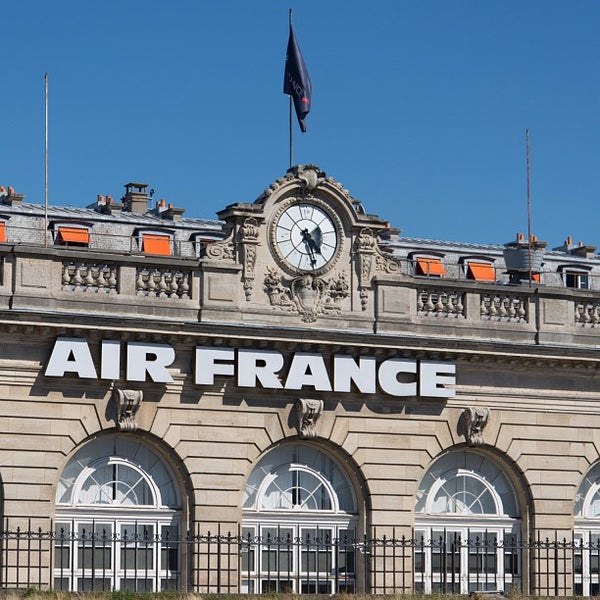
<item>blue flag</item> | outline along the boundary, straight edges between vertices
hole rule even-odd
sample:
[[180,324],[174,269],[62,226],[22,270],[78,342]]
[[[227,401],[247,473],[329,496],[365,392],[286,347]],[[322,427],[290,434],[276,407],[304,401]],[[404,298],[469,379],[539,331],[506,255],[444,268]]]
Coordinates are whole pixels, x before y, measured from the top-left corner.
[[284,78],[283,93],[290,95],[292,97],[299,124],[302,132],[306,132],[306,127],[304,120],[309,112],[310,108],[312,87],[309,75],[303,58],[290,24],[290,30],[286,56]]

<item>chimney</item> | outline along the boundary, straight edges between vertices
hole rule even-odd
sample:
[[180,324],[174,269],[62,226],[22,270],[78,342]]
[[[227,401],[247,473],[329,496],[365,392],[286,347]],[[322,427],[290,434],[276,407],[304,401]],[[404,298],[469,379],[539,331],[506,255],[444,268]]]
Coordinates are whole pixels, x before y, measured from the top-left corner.
[[565,252],[563,253],[586,258],[591,258],[594,254],[596,247],[591,245],[584,244],[580,240],[577,245],[573,244],[572,236],[568,236],[565,240],[563,245],[552,249],[558,251]]
[[160,215],[162,218],[166,218],[174,221],[181,219],[185,209],[183,208],[174,207],[172,203],[169,203],[167,207],[161,210]]
[[174,207],[172,203],[166,204],[165,199],[161,199],[156,202],[156,207],[155,211],[157,216],[165,219],[176,220],[182,219],[181,218],[186,209]]
[[580,241],[577,246],[572,247],[569,251],[572,255],[584,257],[585,258],[589,258],[593,256],[597,246],[588,245],[584,244]]
[[87,206],[97,212],[105,214],[111,214],[115,212],[120,212],[122,209],[122,204],[119,202],[115,202],[111,196],[107,194],[106,196],[98,193],[96,202]]
[[122,199],[123,207],[123,211],[141,214],[145,214],[147,211],[148,195],[146,191],[148,184],[142,183],[131,182],[126,184],[125,185],[125,194]]
[[20,204],[24,200],[25,196],[24,194],[15,193],[14,188],[9,185],[7,189],[0,185],[0,201],[5,205],[11,206]]

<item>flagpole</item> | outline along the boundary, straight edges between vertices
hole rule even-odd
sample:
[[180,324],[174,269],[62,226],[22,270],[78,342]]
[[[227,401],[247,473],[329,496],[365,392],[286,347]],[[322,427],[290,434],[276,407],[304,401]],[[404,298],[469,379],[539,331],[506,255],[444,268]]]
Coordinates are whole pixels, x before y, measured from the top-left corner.
[[45,217],[45,227],[44,236],[45,246],[47,247],[48,242],[47,238],[48,228],[48,75],[46,71],[44,78],[45,90],[44,97],[45,119],[45,134],[44,157],[44,195]]
[[531,221],[531,212],[530,189],[530,146],[529,131],[527,128],[525,132],[526,142],[526,176],[527,180],[526,184],[527,202],[527,231],[528,243],[529,281],[529,288],[532,284],[532,244]]
[[[293,96],[289,95],[289,168],[291,169],[293,165],[293,131],[292,108],[292,97]],[[289,12],[289,27],[291,32],[292,24],[292,10],[290,7]]]

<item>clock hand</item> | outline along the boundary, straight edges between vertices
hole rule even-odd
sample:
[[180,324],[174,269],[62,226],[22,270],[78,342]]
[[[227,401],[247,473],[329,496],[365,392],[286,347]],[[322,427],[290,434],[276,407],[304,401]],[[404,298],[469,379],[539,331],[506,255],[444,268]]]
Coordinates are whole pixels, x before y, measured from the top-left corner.
[[307,248],[310,259],[311,264],[313,267],[316,265],[315,250],[320,254],[320,248],[316,247],[315,243],[307,229],[305,228],[302,232],[303,240]]
[[310,233],[310,237],[313,245],[313,249],[319,254],[321,254],[321,247],[323,240],[323,235],[321,230],[319,226],[318,226]]

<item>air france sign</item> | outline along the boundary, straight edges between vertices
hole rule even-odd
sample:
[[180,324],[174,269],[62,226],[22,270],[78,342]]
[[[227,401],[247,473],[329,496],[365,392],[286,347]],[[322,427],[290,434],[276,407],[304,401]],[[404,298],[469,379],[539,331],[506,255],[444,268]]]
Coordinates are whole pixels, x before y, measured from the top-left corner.
[[[334,354],[330,360],[317,353],[297,352],[289,356],[274,350],[222,348],[195,346],[194,383],[199,386],[214,386],[217,377],[233,379],[239,388],[260,388],[278,390],[311,390],[317,392],[327,392],[375,394],[379,391],[394,397],[416,397],[449,398],[455,395],[454,386],[456,382],[455,365],[449,362],[392,358],[378,362],[375,357]],[[100,341],[99,360],[95,362],[88,342],[82,338],[58,337],[45,370],[47,377],[63,377],[68,374],[84,379],[121,380],[123,360],[125,380],[131,382],[143,382],[149,380],[158,383],[171,383],[173,379],[168,369],[176,360],[175,348],[167,344],[132,342],[123,343],[113,340]]]

